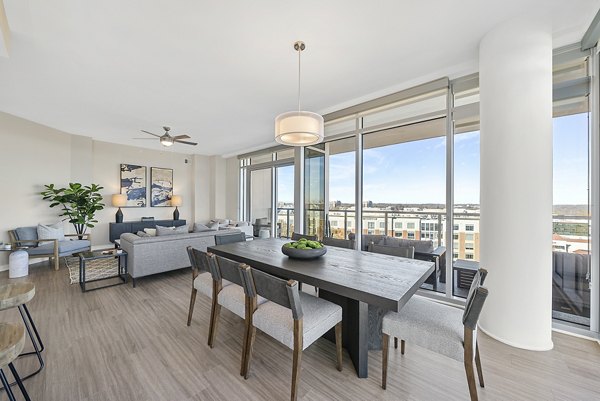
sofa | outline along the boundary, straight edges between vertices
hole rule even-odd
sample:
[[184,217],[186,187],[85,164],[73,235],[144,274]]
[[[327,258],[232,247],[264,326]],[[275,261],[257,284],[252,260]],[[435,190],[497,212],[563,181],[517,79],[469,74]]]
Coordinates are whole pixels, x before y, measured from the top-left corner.
[[411,246],[415,248],[414,258],[420,260],[431,261],[435,263],[435,270],[427,279],[425,283],[433,286],[435,291],[437,288],[437,278],[442,283],[446,283],[446,266],[445,255],[446,249],[444,246],[434,247],[432,240],[413,240],[386,236],[384,235],[362,235],[361,250],[368,251],[368,247],[371,243],[383,246],[398,247],[406,247]]
[[209,226],[215,223],[218,224],[218,230],[231,229],[236,229],[246,234],[246,237],[253,237],[253,228],[251,223],[246,221],[239,221],[228,219],[214,218],[207,221],[200,221],[195,224],[194,231],[198,231],[197,228],[200,223],[205,226]]
[[141,236],[131,233],[125,233],[120,236],[120,248],[127,252],[127,261],[128,273],[132,277],[134,286],[137,278],[183,268],[191,267],[186,248],[190,246],[206,252],[207,247],[215,245],[215,235],[226,235],[240,231],[236,229],[223,229],[218,231],[211,231],[153,236]]

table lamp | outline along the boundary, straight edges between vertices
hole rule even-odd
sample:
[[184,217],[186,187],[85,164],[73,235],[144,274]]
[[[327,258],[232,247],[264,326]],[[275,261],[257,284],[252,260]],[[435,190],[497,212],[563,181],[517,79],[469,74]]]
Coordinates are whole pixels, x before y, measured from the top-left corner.
[[178,195],[173,195],[171,198],[171,206],[175,206],[175,209],[173,213],[173,219],[175,220],[179,220],[179,215],[178,206],[181,206],[182,204],[182,197]]
[[123,207],[127,205],[127,195],[123,194],[116,194],[112,195],[112,205],[119,208],[115,216],[116,220],[116,223],[122,223],[123,221],[123,214],[121,210],[121,207]]

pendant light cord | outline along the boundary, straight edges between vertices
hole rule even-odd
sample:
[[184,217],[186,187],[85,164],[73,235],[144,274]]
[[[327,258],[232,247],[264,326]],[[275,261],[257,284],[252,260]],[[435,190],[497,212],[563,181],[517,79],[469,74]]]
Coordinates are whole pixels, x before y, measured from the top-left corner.
[[301,82],[301,54],[302,50],[300,47],[298,50],[298,112],[302,111],[301,110],[300,105]]

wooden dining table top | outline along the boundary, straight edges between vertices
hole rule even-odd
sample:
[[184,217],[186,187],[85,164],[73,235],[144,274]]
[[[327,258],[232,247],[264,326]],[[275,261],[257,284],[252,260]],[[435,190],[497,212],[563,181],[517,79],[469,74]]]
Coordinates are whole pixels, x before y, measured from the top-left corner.
[[435,264],[431,262],[335,247],[327,247],[327,253],[320,258],[308,260],[292,259],[282,253],[282,245],[291,241],[277,238],[269,238],[207,247],[209,252],[246,264],[252,267],[283,278],[296,280],[350,298],[389,310],[399,311],[427,278],[435,270]]

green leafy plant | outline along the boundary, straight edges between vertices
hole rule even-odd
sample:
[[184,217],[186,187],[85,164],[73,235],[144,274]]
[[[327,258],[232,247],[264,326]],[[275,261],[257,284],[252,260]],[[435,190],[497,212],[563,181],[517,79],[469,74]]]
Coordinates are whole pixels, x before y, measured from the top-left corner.
[[98,192],[104,188],[93,183],[89,186],[84,186],[79,183],[69,183],[68,188],[56,188],[54,184],[45,185],[45,189],[41,194],[44,200],[51,202],[49,207],[53,208],[59,206],[63,209],[60,216],[65,216],[69,223],[73,224],[78,235],[82,238],[88,227],[93,228],[95,223],[99,222],[94,218],[96,212],[103,209],[105,205],[102,202],[102,195]]

